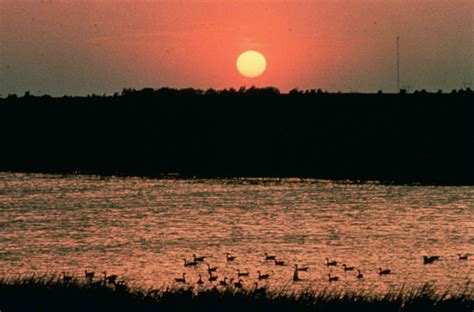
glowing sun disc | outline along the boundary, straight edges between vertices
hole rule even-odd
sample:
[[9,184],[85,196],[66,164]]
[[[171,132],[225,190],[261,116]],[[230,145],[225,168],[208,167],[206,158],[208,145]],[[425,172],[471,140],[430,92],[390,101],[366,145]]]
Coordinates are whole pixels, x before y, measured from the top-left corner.
[[253,78],[257,77],[261,75],[265,72],[267,63],[265,57],[260,53],[256,51],[244,51],[238,58],[236,64],[238,71],[244,76],[249,78]]

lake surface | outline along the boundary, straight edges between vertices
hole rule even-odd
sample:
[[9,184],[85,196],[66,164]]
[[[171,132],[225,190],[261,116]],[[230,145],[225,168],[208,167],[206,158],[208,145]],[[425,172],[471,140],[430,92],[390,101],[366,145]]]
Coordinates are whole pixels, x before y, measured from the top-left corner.
[[[196,268],[184,268],[183,257],[191,261],[193,253],[208,256],[207,261],[218,268],[218,276],[236,277],[236,270],[249,271],[251,276],[243,278],[245,286],[253,287],[258,270],[271,275],[267,283],[272,287],[336,287],[382,291],[392,287],[415,286],[431,281],[441,289],[457,290],[472,286],[468,281],[474,277],[473,260],[459,261],[457,253],[474,253],[474,187],[391,186],[374,184],[352,184],[327,181],[290,179],[286,180],[159,180],[155,179],[8,173],[0,173],[0,276],[14,276],[22,274],[59,274],[64,271],[82,279],[85,269],[116,274],[135,285],[146,287],[173,285],[174,278],[186,271],[189,282],[194,283],[200,274],[207,280],[207,267],[202,263]],[[309,267],[309,271],[298,274],[304,281],[292,283],[294,263]],[[342,263],[359,268],[365,276],[360,281],[355,278],[356,272],[343,272]],[[265,251],[289,264],[280,267],[264,258]],[[439,255],[441,260],[431,265],[423,265],[422,255]],[[378,275],[378,267],[391,269],[394,274],[386,276]],[[325,258],[339,262],[337,267],[327,267]],[[340,277],[340,281],[329,284],[327,274]],[[228,264],[224,255],[227,251],[237,258]]]

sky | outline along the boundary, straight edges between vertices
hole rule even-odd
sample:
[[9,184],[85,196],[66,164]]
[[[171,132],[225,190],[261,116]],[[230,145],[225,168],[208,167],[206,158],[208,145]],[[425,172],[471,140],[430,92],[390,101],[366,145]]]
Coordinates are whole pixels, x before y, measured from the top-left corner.
[[[307,89],[318,88],[330,91],[395,92],[397,87],[397,48],[396,37],[400,36],[400,86],[407,89],[450,90],[464,87],[466,83],[473,82],[474,38],[474,0],[187,0],[61,0],[0,0],[0,98],[12,93],[22,94],[26,91],[36,94],[66,95],[111,94],[126,88],[163,87],[226,88],[255,85],[259,87],[274,86],[285,92],[293,88]],[[247,50],[257,50],[265,56],[267,63],[266,73],[256,78],[244,78],[235,67],[238,55]]]

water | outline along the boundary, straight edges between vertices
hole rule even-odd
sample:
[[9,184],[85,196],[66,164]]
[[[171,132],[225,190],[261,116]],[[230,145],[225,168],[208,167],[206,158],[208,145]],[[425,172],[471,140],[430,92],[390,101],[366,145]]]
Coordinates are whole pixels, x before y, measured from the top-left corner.
[[[237,268],[250,271],[250,277],[244,279],[244,284],[251,288],[254,284],[257,270],[272,274],[267,284],[271,287],[329,286],[327,273],[341,278],[329,287],[382,291],[403,286],[414,287],[427,282],[435,283],[440,289],[463,290],[473,277],[473,260],[459,261],[457,253],[474,253],[474,187],[389,186],[374,184],[347,184],[328,181],[272,180],[160,180],[133,178],[0,173],[0,276],[70,273],[82,279],[85,269],[116,274],[133,284],[144,287],[156,287],[173,284],[173,279],[185,271],[189,281],[196,282],[199,273],[207,280],[207,267],[183,268],[183,258],[192,259],[192,254],[209,256],[207,261],[218,268],[218,277],[235,277]],[[309,272],[300,272],[301,283],[292,283],[293,263],[310,267]],[[365,278],[358,282],[354,272],[343,273],[341,263],[360,268]],[[280,268],[264,258],[264,252],[275,255],[289,264]],[[423,265],[422,255],[440,255],[442,260],[431,265]],[[394,275],[378,276],[378,267],[391,269]],[[224,255],[227,251],[238,258],[232,263],[227,263]],[[337,267],[327,267],[325,257],[340,262]]]

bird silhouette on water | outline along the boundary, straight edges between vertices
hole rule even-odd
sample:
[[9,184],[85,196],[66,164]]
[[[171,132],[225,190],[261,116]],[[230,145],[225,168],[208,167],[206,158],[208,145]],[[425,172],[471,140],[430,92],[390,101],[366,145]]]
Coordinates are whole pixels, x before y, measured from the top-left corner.
[[193,258],[194,262],[203,262],[207,256],[202,256],[198,257],[194,254],[193,253]]
[[202,279],[201,273],[200,275],[199,273],[199,278],[197,282],[196,283],[196,284],[201,285],[205,284],[204,283]]
[[195,261],[188,261],[184,258],[183,257],[184,262],[184,266],[186,267],[190,267],[194,266],[193,267],[197,266],[197,262]]
[[269,254],[265,252],[264,254],[265,258],[265,260],[276,260],[276,256],[274,255],[267,255]]
[[224,254],[226,255],[226,258],[227,262],[231,262],[235,260],[236,257],[231,255],[228,253]]
[[379,268],[379,275],[388,275],[392,273],[390,269],[386,269],[382,270],[382,268]]
[[259,271],[257,271],[258,275],[258,279],[260,280],[267,279],[271,276],[267,273],[268,274],[261,274],[261,272]]
[[279,266],[283,266],[286,264],[284,263],[286,262],[282,261],[275,259],[274,261],[275,265]]
[[335,276],[331,276],[331,274],[328,274],[328,281],[330,282],[334,282],[339,280],[339,277]]
[[331,266],[337,266],[337,261],[330,261],[328,260],[330,259],[326,258],[326,264],[328,267]]
[[186,283],[186,278],[185,280],[186,273],[182,273],[182,278],[175,278],[175,281],[179,283]]
[[438,260],[439,260],[440,257],[438,256],[423,256],[423,262],[426,266],[426,264],[431,264]]
[[294,266],[296,271],[307,271],[310,269],[307,267],[299,267],[298,264],[295,264]]

